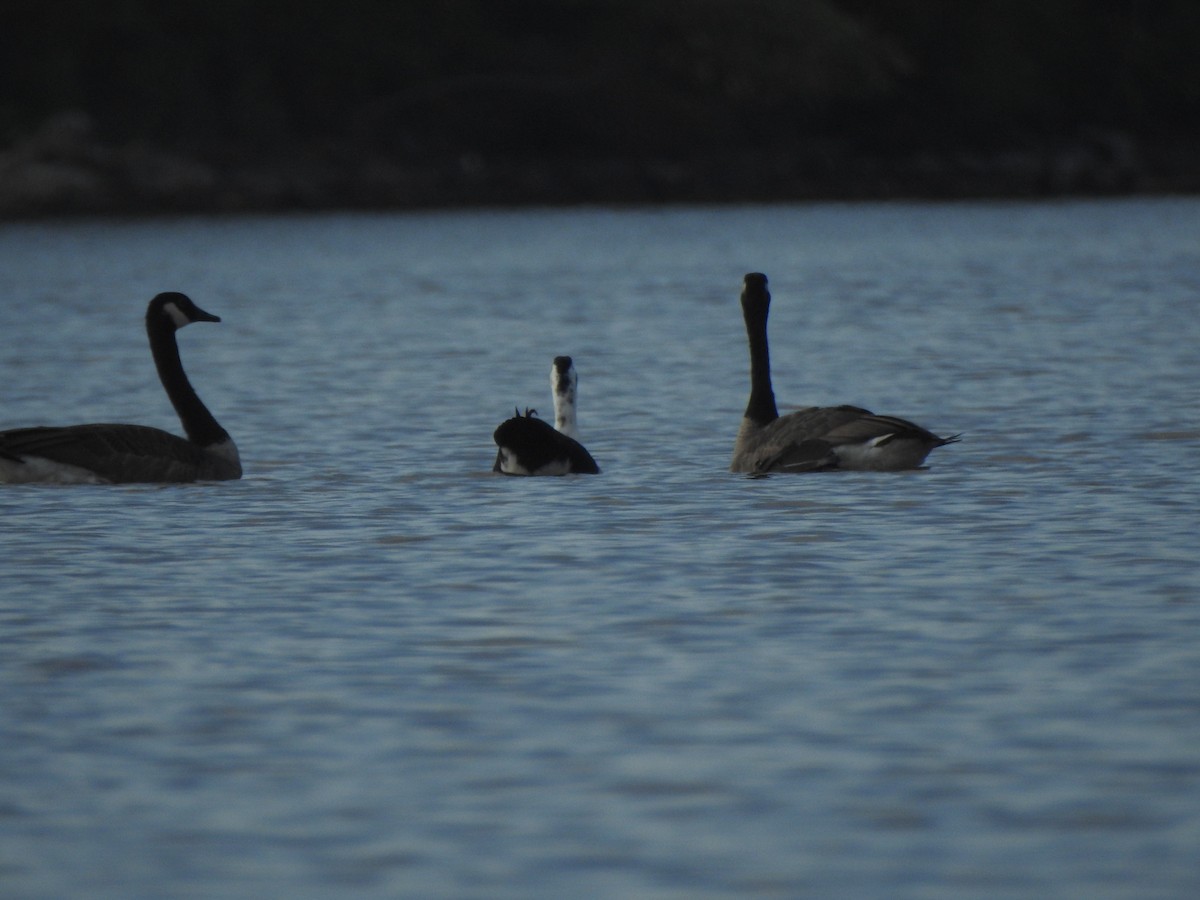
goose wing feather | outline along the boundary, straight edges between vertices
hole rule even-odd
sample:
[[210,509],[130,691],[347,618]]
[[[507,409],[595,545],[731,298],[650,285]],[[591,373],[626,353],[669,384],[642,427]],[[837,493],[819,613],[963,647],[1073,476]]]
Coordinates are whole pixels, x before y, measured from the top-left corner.
[[868,410],[849,405],[830,407],[805,407],[778,418],[766,425],[747,434],[748,445],[734,462],[738,470],[761,473],[768,471],[817,471],[836,466],[837,460],[827,436],[830,432],[871,414]]
[[795,473],[823,471],[837,466],[838,459],[829,443],[820,439],[807,439],[777,447],[763,448],[754,461],[752,474],[760,475],[772,472],[788,472]]
[[825,407],[805,407],[782,416],[766,426],[765,432],[786,435],[793,440],[803,440],[827,435],[832,431],[862,418],[874,415],[869,410],[851,405],[840,405]]
[[883,443],[899,438],[916,440],[934,447],[959,441],[959,435],[943,438],[912,422],[895,416],[867,414],[837,425],[824,435],[824,439],[834,444],[861,443],[883,439]]
[[13,460],[35,457],[93,472],[103,480],[114,483],[142,481],[182,482],[203,479],[229,477],[222,462],[204,449],[180,437],[152,427],[139,425],[98,423],[63,427],[44,426],[16,429],[0,433],[0,454]]

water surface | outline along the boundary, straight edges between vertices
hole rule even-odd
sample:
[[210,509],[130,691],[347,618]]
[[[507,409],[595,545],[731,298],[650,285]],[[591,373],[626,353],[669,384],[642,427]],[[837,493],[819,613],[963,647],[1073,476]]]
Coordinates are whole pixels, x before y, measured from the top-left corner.
[[[440,213],[16,224],[0,227],[0,427],[122,420],[179,430],[149,360],[140,318],[153,293],[181,289],[224,321],[180,333],[190,378],[242,449],[245,480],[212,486],[0,487],[0,893],[11,898],[314,897],[1187,897],[1200,890],[1200,570],[1195,549],[1200,490],[1200,201],[1171,199],[1059,204],[879,205]],[[749,479],[725,471],[748,385],[745,340],[737,299],[743,272],[770,275],[772,359],[780,404],[854,403],[966,436],[919,472]],[[542,480],[493,477],[491,431],[517,405],[550,414],[549,363],[566,352],[579,367],[581,432],[603,475]]]

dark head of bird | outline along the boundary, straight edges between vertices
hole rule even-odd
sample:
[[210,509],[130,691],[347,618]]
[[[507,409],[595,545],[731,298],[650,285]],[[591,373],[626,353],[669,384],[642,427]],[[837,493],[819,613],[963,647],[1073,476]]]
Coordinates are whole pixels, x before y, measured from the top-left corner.
[[166,326],[171,330],[176,330],[194,322],[221,322],[220,318],[201,309],[185,294],[178,292],[163,292],[154,297],[147,309],[147,326],[151,328]]
[[744,313],[765,316],[770,303],[770,294],[767,288],[767,275],[755,272],[744,275],[744,285],[741,300]]

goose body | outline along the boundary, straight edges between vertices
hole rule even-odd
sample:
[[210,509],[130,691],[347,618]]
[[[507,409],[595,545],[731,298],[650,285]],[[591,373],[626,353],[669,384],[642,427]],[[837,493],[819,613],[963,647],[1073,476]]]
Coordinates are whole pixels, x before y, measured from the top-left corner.
[[806,472],[839,469],[890,471],[918,468],[932,449],[959,441],[958,434],[944,439],[907,420],[892,416],[874,414],[867,409],[849,405],[804,408],[780,417],[777,409],[771,381],[767,329],[770,299],[766,276],[760,273],[746,274],[741,300],[749,344],[751,364],[751,394],[736,438],[730,471],[760,474],[770,472]]
[[598,474],[600,470],[594,459],[579,441],[576,413],[577,376],[570,356],[559,356],[554,359],[551,371],[551,383],[555,407],[555,427],[536,417],[536,411],[527,409],[523,415],[519,412],[498,426],[493,435],[499,451],[492,471],[514,475],[533,475]]
[[146,315],[146,330],[159,377],[182,423],[186,438],[150,426],[100,423],[69,426],[40,426],[0,431],[0,483],[103,484],[141,482],[181,482],[240,479],[242,470],[236,445],[199,398],[187,378],[180,361],[175,331],[194,322],[219,322],[220,318],[203,311],[182,293],[170,292],[157,295],[149,304]]

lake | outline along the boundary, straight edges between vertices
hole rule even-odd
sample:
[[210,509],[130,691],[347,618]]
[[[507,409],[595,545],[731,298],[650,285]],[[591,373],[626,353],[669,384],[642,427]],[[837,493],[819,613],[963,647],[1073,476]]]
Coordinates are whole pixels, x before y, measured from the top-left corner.
[[[0,486],[0,893],[6,898],[347,897],[510,898],[1022,897],[1187,898],[1200,892],[1200,199],[1168,198],[1080,202],[532,210],[12,223],[0,225],[0,426],[130,421],[180,431],[149,359],[141,317],[154,293],[180,289],[223,321],[180,332],[182,358],[195,387],[241,448],[242,481],[179,486]],[[855,403],[964,440],[933,452],[923,471],[749,478],[726,471],[749,384],[738,294],[745,271],[767,272],[774,298],[769,336],[779,405]],[[532,479],[493,476],[492,430],[518,406],[551,417],[550,363],[569,353],[579,372],[580,432],[603,474]]]

